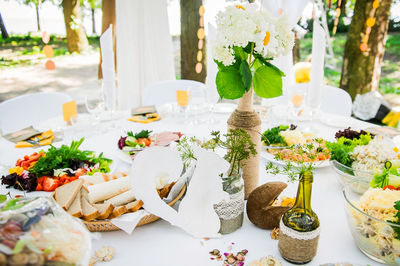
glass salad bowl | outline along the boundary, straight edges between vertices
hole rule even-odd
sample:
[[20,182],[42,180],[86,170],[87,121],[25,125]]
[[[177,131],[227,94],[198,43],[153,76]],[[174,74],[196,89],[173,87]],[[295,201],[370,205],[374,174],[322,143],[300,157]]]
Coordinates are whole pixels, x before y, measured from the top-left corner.
[[[352,168],[342,164],[335,160],[331,160],[330,163],[337,174],[338,179],[339,183],[343,186],[350,184],[353,191],[361,194],[366,191],[369,187],[369,183],[373,178],[375,173],[371,172],[359,170],[356,170]],[[354,182],[356,181],[365,181],[363,182]]]
[[[343,190],[343,194],[345,199],[345,208],[347,219],[351,233],[356,244],[361,251],[370,258],[378,262],[390,265],[400,265],[400,239],[396,238],[396,234],[395,231],[400,232],[400,225],[378,219],[366,213],[359,208],[357,204],[360,201],[361,195],[353,191],[351,184],[347,184]],[[364,181],[353,181],[357,183],[359,182],[364,183],[362,186],[369,185]]]

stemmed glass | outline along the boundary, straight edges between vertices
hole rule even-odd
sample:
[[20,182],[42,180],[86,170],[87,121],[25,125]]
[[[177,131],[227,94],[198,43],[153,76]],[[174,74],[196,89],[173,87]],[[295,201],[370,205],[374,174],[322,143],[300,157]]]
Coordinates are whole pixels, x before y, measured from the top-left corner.
[[219,100],[220,98],[216,89],[214,88],[207,88],[205,92],[206,96],[206,100],[208,105],[209,105],[209,115],[206,123],[215,124],[219,122],[215,117],[214,108],[215,110],[215,105]]
[[92,95],[86,96],[85,102],[85,106],[87,110],[90,114],[94,116],[95,122],[94,120],[94,124],[98,124],[100,120],[100,117],[101,113],[105,111],[105,105],[103,96],[101,94],[99,95],[94,94]]

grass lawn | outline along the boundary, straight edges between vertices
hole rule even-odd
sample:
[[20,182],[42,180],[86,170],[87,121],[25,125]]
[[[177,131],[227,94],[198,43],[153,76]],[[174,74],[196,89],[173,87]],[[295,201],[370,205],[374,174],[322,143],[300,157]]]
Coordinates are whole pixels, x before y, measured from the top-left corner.
[[[382,94],[391,93],[400,94],[400,33],[390,33],[387,40],[385,54],[383,62],[381,75],[379,88]],[[339,34],[332,38],[332,45],[334,56],[335,57],[326,59],[325,75],[326,83],[334,86],[339,87],[340,78],[343,59],[344,48],[346,40],[346,34]],[[307,56],[311,54],[312,44],[312,34],[307,34],[305,38],[301,40],[300,49],[300,53],[301,61],[306,61]]]
[[[39,63],[46,58],[42,52],[44,44],[40,36],[22,35],[14,35],[5,40],[0,37],[0,69],[12,67],[16,67],[33,65]],[[54,52],[54,57],[60,56],[69,55],[66,38],[53,35],[51,35],[49,43],[52,47]],[[88,37],[89,45],[89,49],[84,52],[90,53],[98,51],[99,47],[99,37]]]

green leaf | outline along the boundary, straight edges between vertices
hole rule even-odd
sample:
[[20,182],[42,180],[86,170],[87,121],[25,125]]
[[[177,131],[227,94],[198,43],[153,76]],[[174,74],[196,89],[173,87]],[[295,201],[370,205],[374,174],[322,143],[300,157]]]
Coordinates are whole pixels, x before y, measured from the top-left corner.
[[1,203],[7,200],[7,196],[5,195],[0,195],[0,203]]
[[261,55],[257,53],[254,54],[254,55],[260,62],[266,66],[270,67],[277,71],[281,76],[285,76],[284,72],[283,72],[277,67],[269,62],[268,61],[268,60],[272,60],[274,58],[265,58]]
[[253,69],[256,71],[259,67],[263,66],[263,64],[260,60],[256,59],[253,64]]
[[396,210],[400,211],[400,201],[396,201],[394,206]]
[[22,252],[22,251],[25,246],[25,241],[23,240],[18,240],[13,250],[12,251],[13,254],[17,254],[21,252]]
[[248,64],[247,61],[242,61],[242,62],[240,65],[240,69],[239,69],[242,81],[245,87],[245,90],[248,91],[249,91],[252,81],[252,74]]
[[229,69],[229,70],[222,71],[220,70],[217,74],[216,79],[216,83],[218,92],[221,97],[221,98],[230,99],[237,99],[242,97],[245,92],[245,87],[240,74],[238,70],[233,69]]
[[252,42],[249,42],[245,48],[242,49],[247,53],[250,54],[252,49],[251,50]]
[[255,71],[254,76],[254,90],[257,95],[264,98],[270,98],[277,97],[282,95],[282,78],[279,72],[272,68],[268,66],[261,66]]
[[283,77],[285,76],[284,72],[279,69],[279,68],[272,64],[268,62],[266,62],[265,65],[270,67],[274,69],[276,71]]
[[233,48],[235,55],[236,58],[240,58],[241,61],[246,61],[248,56],[248,54],[244,51],[242,47],[236,46],[233,47]]

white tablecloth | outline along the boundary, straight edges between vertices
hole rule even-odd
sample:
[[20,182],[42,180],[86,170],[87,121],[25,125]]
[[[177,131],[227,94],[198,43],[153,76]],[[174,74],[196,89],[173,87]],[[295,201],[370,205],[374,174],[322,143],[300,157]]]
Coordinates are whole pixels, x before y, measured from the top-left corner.
[[[247,248],[246,264],[264,256],[273,255],[281,259],[277,246],[278,241],[270,239],[270,231],[257,228],[245,216],[243,227],[235,232],[217,239],[204,240],[200,239],[195,239],[180,229],[162,220],[137,228],[129,235],[121,231],[98,233],[98,239],[93,239],[93,248],[92,253],[103,245],[115,247],[116,253],[112,261],[103,265],[222,265],[222,262],[210,260],[209,251],[216,248],[224,252],[228,252],[228,247],[232,245],[234,253]],[[316,265],[335,262],[348,262],[358,265],[376,265],[377,263],[369,259],[356,246],[352,238],[345,215],[342,189],[336,179],[336,175],[332,168],[328,167],[316,170],[314,178],[312,200],[312,207],[319,217],[321,225],[321,232],[317,256],[308,265]],[[194,135],[201,138],[208,137],[211,130],[226,130],[226,122],[228,114],[215,115],[220,122],[215,124],[204,123],[194,124],[195,119],[191,118],[185,120],[172,117],[167,117],[161,121],[149,124],[142,124],[130,122],[124,119],[106,125],[109,130],[105,133],[93,131],[91,136],[86,138],[81,148],[101,152],[115,160],[114,165],[117,169],[128,169],[128,165],[119,159],[119,151],[117,147],[117,140],[129,130],[138,131],[142,129],[150,129],[155,132],[166,131],[179,131],[189,135]],[[0,143],[0,165],[13,166],[17,159],[38,150],[29,148],[23,149],[15,149],[13,144],[1,138]],[[330,115],[324,115],[322,121],[338,125],[343,124],[357,128],[365,128],[372,125],[349,118],[342,118]],[[328,126],[319,122],[312,125],[312,129],[317,130],[317,135],[333,140],[335,133],[340,127]],[[285,177],[274,176],[266,174],[265,169],[266,160],[261,159],[260,170],[260,184],[274,180],[288,181]],[[289,185],[283,194],[290,196],[295,196],[298,184],[294,183]],[[266,130],[273,125],[281,124],[277,121],[262,124],[262,130]],[[1,187],[0,193],[4,193],[6,189]],[[282,259],[284,266],[290,264]],[[307,124],[300,124],[307,129]],[[206,114],[201,118],[207,118]]]

